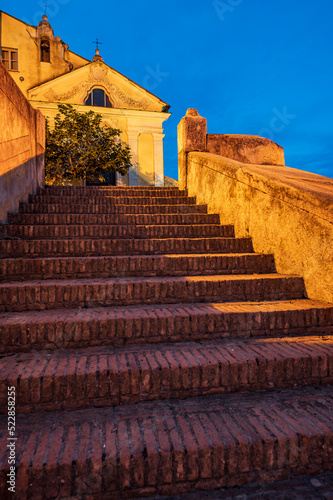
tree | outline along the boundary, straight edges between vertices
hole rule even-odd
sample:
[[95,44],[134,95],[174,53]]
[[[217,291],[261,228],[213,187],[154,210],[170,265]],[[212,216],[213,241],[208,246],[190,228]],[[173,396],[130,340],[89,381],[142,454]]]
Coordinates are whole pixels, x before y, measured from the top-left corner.
[[92,111],[81,113],[77,112],[71,104],[59,104],[58,113],[55,118],[55,125],[52,130],[46,121],[46,140],[45,165],[46,183],[60,185],[75,178],[84,179],[88,181],[104,181],[103,173],[111,172],[118,172],[123,175],[127,174],[131,164],[131,157],[130,148],[120,142],[120,130],[110,127],[101,125],[102,116]]

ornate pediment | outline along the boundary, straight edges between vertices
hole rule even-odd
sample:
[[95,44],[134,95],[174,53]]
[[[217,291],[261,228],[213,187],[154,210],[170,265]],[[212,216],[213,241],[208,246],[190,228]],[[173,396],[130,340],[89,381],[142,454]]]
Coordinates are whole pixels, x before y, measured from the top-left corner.
[[74,104],[84,104],[87,97],[93,88],[102,88],[108,96],[114,108],[122,108],[140,110],[161,111],[165,107],[166,103],[105,64],[104,62],[97,60],[73,71],[56,78],[34,88],[29,91],[29,99],[34,100],[52,102],[60,102]]

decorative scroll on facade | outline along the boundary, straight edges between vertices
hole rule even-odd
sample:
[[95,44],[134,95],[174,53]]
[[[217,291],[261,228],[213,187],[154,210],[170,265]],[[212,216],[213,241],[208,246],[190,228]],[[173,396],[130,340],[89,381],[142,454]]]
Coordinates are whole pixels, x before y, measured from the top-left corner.
[[[137,109],[144,110],[148,109],[150,103],[147,99],[143,99],[140,101],[133,99],[128,96],[113,83],[110,80],[108,74],[108,68],[99,63],[94,63],[90,69],[87,80],[81,82],[70,90],[60,94],[56,93],[52,88],[43,94],[43,97],[50,102],[65,102],[73,98],[77,95],[79,98],[78,104],[83,104],[86,97],[93,87],[98,86],[104,88],[115,108],[123,107],[121,103],[132,109]],[[32,94],[31,98],[36,97],[36,94]]]

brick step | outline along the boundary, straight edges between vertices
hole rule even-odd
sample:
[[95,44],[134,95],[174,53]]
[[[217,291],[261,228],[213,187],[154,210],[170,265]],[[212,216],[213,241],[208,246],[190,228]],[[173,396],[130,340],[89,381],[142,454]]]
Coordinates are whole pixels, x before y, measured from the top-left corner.
[[[333,485],[333,472],[324,472],[319,474],[290,478],[289,474],[285,474],[286,479],[266,483],[258,482],[253,482],[240,486],[225,487],[212,490],[210,489],[200,490],[200,488],[194,492],[185,493],[178,495],[154,495],[150,500],[238,500],[268,500],[272,499],[277,500],[326,500],[332,497]],[[141,500],[146,500],[142,497]]]
[[171,276],[231,274],[267,274],[275,271],[275,267],[273,255],[257,254],[204,254],[196,255],[180,254],[170,255],[152,255],[95,257],[31,258],[0,259],[0,281],[22,281],[26,279],[54,279],[83,278],[139,276]]
[[150,204],[151,206],[158,205],[186,205],[195,205],[195,198],[161,198],[157,199],[151,198],[116,198],[108,203],[94,203],[96,204],[80,203],[79,204],[62,202],[61,198],[58,199],[58,204],[54,203],[25,203],[21,202],[19,206],[19,212],[22,213],[112,213],[114,206],[120,205],[133,206],[146,205]]
[[[298,476],[332,471],[333,423],[333,387],[307,387],[281,390],[270,390],[249,394],[232,394],[221,396],[209,396],[183,401],[148,402],[111,408],[59,412],[55,414],[43,413],[17,416],[16,423],[20,438],[16,443],[16,495],[21,499],[83,498],[83,494],[97,499],[99,494],[110,495],[102,498],[123,499],[175,494],[198,490],[237,486],[253,482],[265,483]],[[1,419],[0,464],[0,489],[7,492],[7,475],[9,471],[8,425],[7,417]]]
[[85,195],[72,195],[53,195],[49,194],[39,195],[29,195],[28,202],[30,204],[40,204],[44,205],[51,204],[80,204],[115,205],[119,204],[132,205],[159,205],[170,204],[175,205],[192,203],[195,202],[195,197],[188,197],[187,195],[159,196],[134,196],[125,196],[121,194],[114,195],[113,193],[101,195],[90,193]]
[[143,186],[139,187],[115,186],[87,186],[83,187],[79,186],[48,186],[45,188],[37,188],[37,195],[68,196],[92,195],[95,196],[148,196],[187,196],[188,194],[187,190],[181,190],[177,187],[163,187]]
[[311,385],[324,385],[333,383],[333,335],[324,343],[321,337],[298,337],[237,340],[213,340],[198,342],[141,345],[137,346],[83,348],[79,350],[58,350],[55,358],[54,352],[43,351],[14,354],[0,360],[0,403],[1,413],[7,413],[7,387],[16,386],[16,413],[25,413],[108,406],[151,400],[178,399],[209,395]]
[[209,276],[169,277],[149,277],[78,279],[34,281],[17,282],[0,284],[0,312],[15,311],[52,309],[81,307],[86,308],[104,306],[121,306],[141,304],[155,304],[207,302],[227,302],[279,300],[292,300],[304,297],[304,283],[302,278],[275,274],[263,274],[261,275]]
[[220,238],[178,238],[156,239],[67,239],[52,240],[50,239],[40,240],[0,240],[0,253],[1,257],[39,257],[44,256],[48,257],[55,256],[95,256],[128,255],[167,254],[240,253],[249,253],[253,252],[252,242],[250,238]]
[[198,213],[174,214],[119,214],[111,212],[107,214],[75,214],[70,211],[69,206],[69,214],[8,214],[8,224],[15,224],[44,225],[53,224],[57,225],[66,224],[88,224],[135,225],[195,225],[220,224],[220,218],[218,214],[202,214]]
[[[207,214],[207,205],[184,205],[180,204],[174,205],[170,204],[166,205],[124,205],[118,204],[111,206],[107,205],[108,209],[113,214],[124,214],[135,215],[146,214],[150,215],[167,214]],[[57,205],[61,204],[58,201]]]
[[27,352],[31,350],[90,347],[98,346],[169,342],[198,341],[216,338],[237,338],[262,337],[278,335],[301,335],[320,334],[327,332],[333,334],[333,305],[305,299],[290,301],[252,302],[228,303],[209,303],[150,305],[57,310],[0,313],[0,353],[9,352]]
[[141,225],[84,225],[6,225],[0,226],[0,235],[5,238],[43,239],[48,238],[100,238],[104,239],[109,238],[135,239],[140,238],[167,238],[228,237],[234,237],[234,226],[230,225],[180,225],[176,226],[160,225],[153,225],[149,226]]

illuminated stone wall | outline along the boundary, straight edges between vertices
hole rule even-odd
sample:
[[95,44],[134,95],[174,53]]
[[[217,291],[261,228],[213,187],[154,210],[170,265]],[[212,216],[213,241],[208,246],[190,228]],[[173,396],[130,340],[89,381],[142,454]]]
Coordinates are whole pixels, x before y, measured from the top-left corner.
[[1,62],[0,64],[0,106],[1,112],[0,143],[0,223],[6,221],[7,213],[17,211],[20,201],[27,201],[29,193],[35,193],[38,186],[42,187],[44,182],[45,123],[45,119],[40,111],[33,109]]
[[[274,254],[277,272],[285,274],[303,276],[308,296],[313,299],[325,300],[333,303],[333,179],[280,165],[266,165],[260,163],[260,159],[268,153],[276,153],[277,162],[283,157],[279,147],[270,141],[265,144],[267,149],[257,150],[256,164],[242,162],[206,151],[207,131],[206,120],[193,111],[183,118],[178,130],[179,168],[180,189],[188,188],[189,196],[196,196],[198,204],[207,204],[210,213],[220,213],[221,224],[234,224],[236,237],[251,236],[255,252]],[[250,138],[244,143],[250,145]]]

